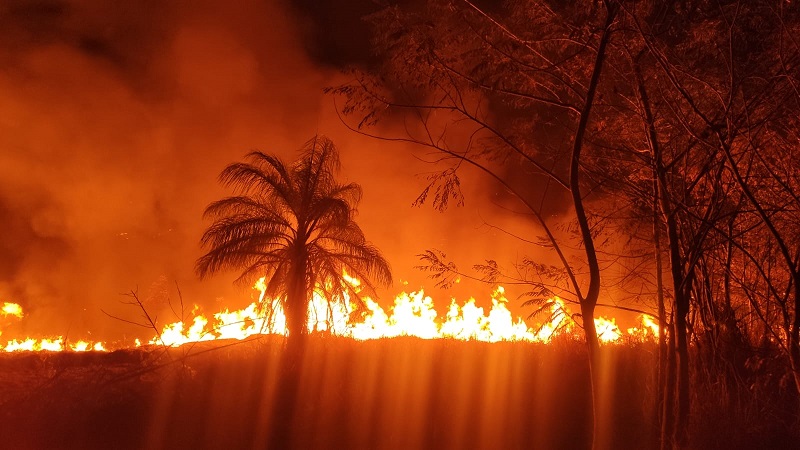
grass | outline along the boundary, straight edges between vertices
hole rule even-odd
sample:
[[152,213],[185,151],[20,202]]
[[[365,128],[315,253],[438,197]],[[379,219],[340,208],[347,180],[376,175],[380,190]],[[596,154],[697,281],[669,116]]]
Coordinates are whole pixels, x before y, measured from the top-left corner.
[[[589,415],[588,367],[582,344],[567,341],[551,344],[487,343],[407,338],[361,342],[342,338],[313,336],[303,368],[302,386],[293,435],[298,448],[337,449],[460,449],[465,448],[506,449],[578,449],[588,447]],[[99,354],[0,354],[0,447],[19,449],[72,448],[78,449],[173,448],[263,448],[266,442],[277,376],[276,365],[282,342],[280,338],[269,337],[228,345],[216,341],[169,352],[136,350]],[[646,449],[658,446],[652,399],[656,354],[652,345],[604,346],[604,393],[601,404],[601,443],[609,449]]]

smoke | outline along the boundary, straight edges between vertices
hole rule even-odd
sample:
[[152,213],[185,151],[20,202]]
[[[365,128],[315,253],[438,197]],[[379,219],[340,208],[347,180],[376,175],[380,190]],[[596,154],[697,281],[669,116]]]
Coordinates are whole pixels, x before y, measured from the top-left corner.
[[[340,75],[330,62],[309,56],[309,23],[280,1],[105,2],[101,0],[41,1],[14,0],[0,5],[0,301],[20,302],[28,313],[27,319],[5,334],[73,333],[78,338],[90,333],[106,338],[148,334],[103,315],[102,311],[136,320],[138,313],[122,294],[136,289],[143,298],[155,290],[178,302],[176,283],[186,303],[199,303],[213,310],[223,307],[240,307],[250,302],[250,292],[231,286],[236,274],[223,274],[201,283],[193,273],[194,260],[200,255],[199,238],[206,224],[200,216],[206,204],[226,194],[215,182],[220,169],[256,148],[292,159],[299,146],[317,132],[329,135],[342,151],[343,180],[361,183],[365,193],[358,218],[369,240],[382,248],[393,267],[396,279],[409,280],[408,290],[432,283],[412,267],[419,263],[415,255],[428,248],[441,248],[459,261],[476,262],[503,254],[513,261],[518,244],[482,221],[511,225],[515,218],[498,215],[478,186],[467,184],[467,207],[442,214],[410,206],[425,183],[417,174],[432,170],[399,145],[390,146],[349,132],[339,121],[330,97],[323,96],[321,88],[335,83]],[[438,303],[445,307],[451,293],[439,292]],[[396,285],[386,293],[391,294],[407,287]],[[163,307],[161,322],[172,321],[165,311]]]

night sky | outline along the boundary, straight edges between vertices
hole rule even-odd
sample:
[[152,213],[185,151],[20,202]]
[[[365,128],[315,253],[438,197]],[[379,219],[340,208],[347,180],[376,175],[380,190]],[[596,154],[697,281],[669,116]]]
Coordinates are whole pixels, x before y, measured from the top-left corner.
[[[205,205],[227,194],[215,181],[222,168],[254,149],[276,153],[290,161],[298,148],[316,133],[329,135],[341,150],[343,167],[340,180],[360,182],[365,192],[357,217],[368,239],[381,248],[392,265],[396,285],[381,293],[380,303],[388,305],[396,292],[426,287],[443,311],[454,294],[461,302],[471,295],[488,304],[491,287],[467,283],[450,292],[439,291],[416,267],[418,254],[429,248],[441,249],[465,268],[491,257],[508,264],[531,252],[484,223],[513,230],[520,226],[513,212],[496,204],[502,194],[476,180],[465,182],[466,206],[440,213],[429,207],[411,207],[434,167],[423,162],[428,156],[418,149],[372,140],[347,130],[337,116],[333,99],[321,90],[344,80],[341,69],[351,64],[367,64],[376,57],[368,51],[369,31],[361,18],[378,7],[371,2],[355,2],[348,8],[311,2],[243,1],[230,5],[214,1],[169,2],[151,1],[114,3],[80,0],[72,1],[9,1],[0,8],[0,300],[22,303],[28,317],[5,334],[94,333],[103,338],[142,333],[105,316],[101,310],[125,317],[137,317],[122,294],[136,288],[154,310],[166,314],[166,296],[177,301],[176,282],[187,304],[200,304],[210,311],[241,307],[251,302],[249,288],[231,285],[237,274],[225,273],[200,283],[192,268],[200,253],[199,238],[208,223],[201,218]],[[514,301],[512,311],[524,313]]]

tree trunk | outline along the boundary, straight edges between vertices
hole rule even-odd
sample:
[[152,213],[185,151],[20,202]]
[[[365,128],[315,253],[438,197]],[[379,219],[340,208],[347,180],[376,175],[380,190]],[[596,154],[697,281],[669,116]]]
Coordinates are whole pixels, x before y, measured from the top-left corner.
[[683,298],[676,302],[677,308],[675,319],[675,336],[677,363],[677,405],[675,425],[675,431],[673,443],[676,450],[685,448],[688,441],[688,424],[690,403],[689,388],[689,359],[687,333],[687,317],[689,310],[689,305],[688,292],[684,291],[681,296]]
[[611,26],[614,21],[618,7],[612,3],[606,3],[607,15],[603,32],[601,36],[594,65],[573,143],[571,159],[569,184],[578,223],[580,230],[589,268],[589,286],[585,297],[578,293],[584,326],[584,331],[589,359],[592,397],[591,415],[592,421],[592,449],[598,448],[597,435],[598,401],[600,397],[599,392],[602,387],[599,382],[599,343],[594,322],[594,311],[599,298],[600,284],[600,269],[591,228],[584,207],[580,187],[580,161],[583,144],[583,140],[606,55],[606,50],[611,34]]
[[794,274],[794,296],[795,304],[794,315],[789,335],[789,343],[790,361],[796,388],[798,394],[800,394],[800,277],[796,271]]
[[673,338],[675,349],[677,376],[676,382],[677,400],[676,414],[672,436],[673,449],[684,448],[688,435],[689,391],[689,361],[687,335],[687,318],[689,310],[689,295],[691,291],[689,278],[683,271],[683,266],[676,220],[674,212],[670,211],[667,217],[668,244],[670,249],[671,272],[673,280],[674,304]]
[[598,446],[598,431],[600,431],[600,425],[598,418],[602,416],[599,410],[599,400],[602,396],[600,391],[603,387],[601,382],[600,357],[600,350],[599,341],[595,324],[593,319],[595,306],[581,305],[581,313],[583,317],[584,328],[589,364],[591,386],[592,406],[590,413],[592,424],[592,448],[596,449]]
[[269,448],[279,450],[292,448],[292,441],[295,425],[295,415],[298,409],[298,405],[303,362],[307,343],[307,328],[308,304],[306,278],[306,261],[303,255],[299,255],[295,260],[295,266],[292,273],[284,310],[286,315],[288,332],[278,369],[278,375],[275,398],[273,402],[273,408],[270,441]]
[[677,378],[676,367],[676,350],[675,341],[674,314],[673,317],[671,331],[668,341],[668,348],[664,384],[664,395],[662,416],[661,429],[661,450],[667,450],[673,446],[673,436],[675,420],[675,390]]
[[667,449],[672,441],[671,437],[674,424],[675,352],[675,336],[674,327],[669,342],[669,350],[667,346],[667,324],[663,288],[663,272],[661,238],[661,220],[659,220],[659,213],[668,221],[668,244],[672,263],[674,263],[671,243],[677,238],[675,219],[667,197],[666,176],[649,98],[639,66],[639,58],[646,54],[643,49],[632,63],[637,82],[639,98],[644,115],[646,136],[651,152],[651,162],[653,174],[653,232],[656,264],[657,300],[659,327],[659,353],[657,399],[655,415],[661,426],[660,444],[662,450]]
[[[689,361],[687,335],[687,319],[689,308],[690,281],[688,275],[684,273],[683,257],[681,253],[677,220],[671,206],[666,198],[665,174],[659,157],[656,164],[661,193],[662,211],[666,219],[667,233],[674,297],[673,313],[673,330],[669,345],[675,349],[670,355],[676,366],[670,376],[677,375],[674,383],[667,383],[667,397],[672,397],[674,393],[668,391],[674,388],[677,392],[677,405],[674,420],[670,417],[665,416],[662,431],[662,447],[667,440],[672,441],[673,448],[683,448],[688,436],[689,388]],[[665,403],[665,415],[674,405],[670,402],[671,398],[666,398]]]
[[[636,74],[643,108],[646,118],[647,134],[652,153],[654,180],[655,200],[659,202],[661,213],[665,219],[674,297],[672,328],[667,355],[667,364],[666,371],[663,375],[664,396],[661,423],[661,450],[670,447],[679,448],[687,437],[689,404],[688,351],[686,335],[686,321],[689,309],[689,289],[683,267],[684,258],[681,253],[677,219],[668,197],[666,173],[653,123],[653,118],[643,80],[638,70]],[[659,304],[659,319],[663,331],[663,298],[662,294]],[[664,351],[661,343],[665,336],[659,332],[660,351]],[[677,409],[675,399],[676,389],[678,394]],[[660,244],[657,239],[656,247],[660,251]],[[660,257],[657,261],[657,267],[660,267]]]
[[[659,218],[659,200],[660,196],[656,168],[653,167],[654,176],[653,181],[653,232],[656,269],[656,289],[659,327],[658,334],[658,345],[657,392],[655,410],[655,423],[663,425],[665,418],[666,406],[667,366],[667,358],[666,329],[667,325],[664,299],[662,250],[661,245],[661,222]],[[662,435],[662,449],[664,449],[664,441]]]

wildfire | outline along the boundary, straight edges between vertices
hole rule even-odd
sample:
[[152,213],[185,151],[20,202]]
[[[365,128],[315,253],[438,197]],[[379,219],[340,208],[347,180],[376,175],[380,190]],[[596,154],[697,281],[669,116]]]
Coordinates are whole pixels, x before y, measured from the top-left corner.
[[76,352],[95,351],[107,351],[103,342],[98,342],[92,343],[85,341],[78,341],[67,346],[63,337],[57,337],[55,338],[44,338],[40,339],[28,338],[21,340],[14,340],[8,341],[6,345],[2,349],[7,352],[28,351],[49,351],[58,352],[68,350]]
[[[536,328],[531,328],[518,316],[515,320],[507,307],[503,287],[498,287],[492,294],[492,305],[488,313],[471,298],[461,306],[452,298],[446,316],[440,318],[431,298],[422,291],[398,294],[388,313],[372,298],[363,297],[364,307],[363,314],[349,298],[327,300],[318,291],[309,302],[309,319],[307,325],[309,331],[324,331],[358,340],[378,339],[410,336],[425,339],[451,339],[490,342],[508,341],[547,342],[560,335],[576,335],[577,325],[564,301],[558,298],[550,299],[550,316]],[[260,291],[259,300],[240,310],[215,313],[212,321],[199,314],[187,322],[191,324],[187,329],[183,322],[176,322],[165,326],[160,334],[148,342],[154,345],[179,346],[187,343],[223,339],[241,339],[260,334],[287,334],[285,317],[280,301],[264,297],[266,288],[263,277],[255,283],[254,289]],[[623,334],[613,318],[598,317],[594,319],[598,337],[603,344],[621,341]],[[630,328],[627,335],[639,340],[648,339],[657,334],[657,326],[651,316],[641,315],[642,328]],[[356,278],[347,279],[356,288],[361,284]]]
[[597,331],[598,339],[602,342],[606,343],[618,341],[621,338],[622,334],[614,319],[608,319],[601,317],[594,319],[595,325]]
[[22,307],[18,304],[15,303],[5,302],[0,310],[0,314],[4,316],[13,316],[19,318],[23,317]]
[[[558,336],[580,336],[580,330],[565,302],[557,297],[547,301],[549,313],[542,322],[531,327],[519,317],[514,318],[507,307],[508,302],[503,287],[496,287],[491,296],[491,307],[487,311],[472,298],[461,304],[452,299],[444,316],[439,316],[432,299],[421,290],[397,295],[392,306],[387,311],[371,298],[364,297],[361,309],[347,294],[342,298],[328,299],[316,291],[309,303],[308,330],[329,333],[358,340],[378,339],[410,336],[425,339],[443,339],[470,340],[486,342],[515,341],[548,343]],[[258,300],[239,310],[224,310],[207,317],[196,306],[190,318],[165,325],[145,344],[177,347],[188,343],[227,339],[244,339],[255,335],[272,334],[287,335],[286,319],[280,300],[266,297],[263,277],[252,287],[259,292]],[[79,341],[67,344],[63,337],[40,339],[9,340],[3,348],[6,352],[23,351],[106,351],[107,345],[102,342]],[[598,317],[594,320],[599,340],[604,343],[618,343],[624,335],[613,318]],[[640,315],[640,326],[627,329],[627,336],[636,341],[653,340],[658,334],[658,325],[652,316]],[[23,317],[22,307],[14,303],[5,303],[2,310],[4,316]],[[352,288],[358,293],[360,283],[358,279],[345,276]],[[143,346],[143,340],[135,339],[135,347]]]
[[628,335],[637,337],[641,340],[653,339],[654,340],[658,338],[659,332],[659,326],[655,318],[648,315],[642,314],[639,318],[641,323],[641,327],[628,328],[627,331]]
[[[85,341],[80,341],[67,345],[65,343],[65,338],[58,336],[59,337],[37,339],[28,337],[24,339],[16,339],[8,341],[5,346],[0,346],[0,350],[7,352],[30,351],[45,351],[60,352],[66,349],[77,352],[90,351],[106,351],[105,344],[101,342],[92,343]],[[15,303],[5,302],[0,312],[5,317],[10,317],[20,319],[24,317],[23,309],[20,305]]]

